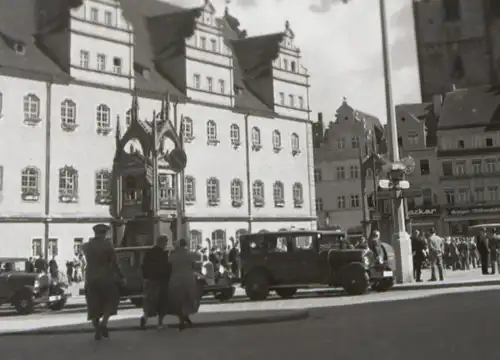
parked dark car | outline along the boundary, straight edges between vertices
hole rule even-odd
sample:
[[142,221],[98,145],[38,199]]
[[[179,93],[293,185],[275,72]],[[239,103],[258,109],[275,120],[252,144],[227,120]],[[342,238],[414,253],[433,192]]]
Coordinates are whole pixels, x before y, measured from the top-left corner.
[[42,305],[47,307],[52,310],[57,311],[63,309],[70,294],[66,292],[67,286],[59,282],[55,282],[46,274],[42,273],[40,274],[27,271],[28,259],[22,258],[0,258],[0,305],[10,305],[16,308],[17,313],[24,315],[33,313],[34,309],[37,305]]
[[334,287],[342,287],[349,295],[360,295],[365,293],[371,288],[376,291],[385,291],[391,288],[394,283],[393,270],[395,266],[393,249],[387,244],[382,245],[384,252],[384,259],[377,260],[369,249],[353,249],[348,242],[344,231],[336,230],[316,231],[312,230],[261,233],[241,235],[240,240],[241,251],[240,256],[241,261],[242,285],[251,300],[263,300],[268,297],[269,292],[274,290],[281,298],[292,298],[299,288]]
[[[119,247],[115,249],[118,260],[118,264],[125,279],[125,286],[121,288],[121,296],[122,300],[129,300],[137,307],[141,307],[143,302],[143,280],[141,268],[145,253],[151,247],[145,246],[139,247]],[[198,263],[197,272],[197,278],[202,296],[212,294],[217,300],[224,301],[231,299],[235,291],[233,284],[231,273],[217,274],[214,280],[203,274],[202,266]]]

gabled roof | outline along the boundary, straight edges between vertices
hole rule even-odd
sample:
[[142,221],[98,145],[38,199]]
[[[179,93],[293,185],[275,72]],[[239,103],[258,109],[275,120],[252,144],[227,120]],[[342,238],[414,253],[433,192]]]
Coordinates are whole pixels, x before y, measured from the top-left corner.
[[[28,72],[33,71],[51,76],[55,76],[64,79],[69,79],[69,76],[44,54],[42,50],[38,47],[34,36],[37,30],[36,25],[35,11],[37,0],[0,0],[0,66],[14,68]],[[14,47],[16,43],[24,45],[24,53],[17,53]]]
[[[141,90],[149,91],[159,93],[168,93],[175,96],[183,97],[183,89],[179,89],[179,85],[175,84],[173,79],[169,79],[169,74],[156,66],[154,56],[159,54],[159,37],[152,33],[153,30],[158,31],[159,20],[163,23],[164,31],[160,34],[163,38],[163,44],[184,40],[187,33],[194,31],[193,9],[185,9],[168,3],[155,0],[119,0],[125,17],[131,24],[134,30],[135,43],[134,50],[134,70],[136,70],[136,87]],[[149,75],[146,79],[141,73],[142,68],[149,70]]]
[[411,115],[417,120],[426,120],[429,114],[429,113],[432,109],[432,103],[419,103],[411,104],[407,103],[409,104],[400,104],[395,107],[398,109],[400,109]]
[[485,127],[489,130],[500,126],[500,87],[492,86],[482,86],[466,89],[460,89],[446,94],[444,100],[438,123],[438,130],[453,129],[476,127]]

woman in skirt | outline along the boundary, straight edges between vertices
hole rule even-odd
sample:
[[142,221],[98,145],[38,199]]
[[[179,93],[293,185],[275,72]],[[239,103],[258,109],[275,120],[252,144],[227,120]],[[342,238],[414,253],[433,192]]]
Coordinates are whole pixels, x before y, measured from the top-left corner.
[[84,244],[82,248],[86,259],[85,292],[88,316],[88,320],[91,320],[95,331],[94,336],[95,340],[100,340],[101,336],[107,338],[109,335],[107,324],[109,319],[112,315],[116,315],[120,297],[119,294],[119,285],[123,282],[123,278],[117,264],[116,255],[112,244],[106,237],[110,227],[104,224],[94,226],[95,237],[91,239],[88,243]]
[[201,298],[201,293],[198,287],[195,275],[195,260],[193,254],[187,250],[187,241],[181,238],[176,247],[169,256],[169,261],[172,267],[172,271],[168,285],[167,303],[168,307],[168,314],[177,316],[179,320],[179,331],[183,330],[186,324],[193,325],[189,316],[198,312]]

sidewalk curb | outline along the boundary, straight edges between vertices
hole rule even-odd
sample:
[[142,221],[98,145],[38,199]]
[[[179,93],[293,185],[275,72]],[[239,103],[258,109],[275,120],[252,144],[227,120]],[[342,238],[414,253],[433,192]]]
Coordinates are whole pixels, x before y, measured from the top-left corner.
[[407,284],[396,284],[393,288],[387,291],[404,291],[415,290],[438,289],[454,288],[467,287],[480,287],[485,286],[500,285],[500,277],[499,279],[479,281],[470,281],[447,283],[442,283],[438,281],[434,282],[411,283]]
[[[218,320],[195,323],[193,328],[230,327],[228,326],[243,326],[258,325],[296,321],[300,321],[308,319],[310,315],[308,310],[286,310],[287,314],[264,315],[270,311],[262,310],[258,310],[264,313],[262,316],[250,317],[244,315],[238,318],[232,319]],[[92,333],[95,331],[91,328],[67,328],[85,324],[87,323],[79,323],[77,324],[66,325],[30,330],[25,330],[0,333],[0,337],[19,336],[35,336],[54,335],[81,334]],[[110,320],[109,332],[122,332],[141,331],[139,325],[118,327],[113,326],[113,323],[130,320],[134,318],[127,318],[129,319]],[[168,324],[164,328],[174,329],[178,329],[178,324]],[[152,330],[156,328],[152,326],[145,330]],[[279,312],[285,312],[282,310],[276,310]]]

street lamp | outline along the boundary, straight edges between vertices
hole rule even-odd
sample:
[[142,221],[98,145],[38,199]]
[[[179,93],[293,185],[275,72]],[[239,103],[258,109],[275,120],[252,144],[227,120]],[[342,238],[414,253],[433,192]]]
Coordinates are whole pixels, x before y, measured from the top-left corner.
[[[401,189],[398,192],[393,200],[393,219],[394,229],[393,242],[396,258],[396,279],[398,283],[407,283],[413,281],[413,266],[411,244],[410,238],[405,228],[405,216],[404,203],[400,195]],[[392,90],[390,56],[388,40],[388,32],[385,0],[379,0],[380,21],[382,41],[382,48],[385,94],[387,119],[390,137],[389,141],[390,155],[390,159],[393,164],[400,164],[397,127],[395,116],[395,112],[392,95]],[[348,4],[351,0],[340,0],[344,4]]]

